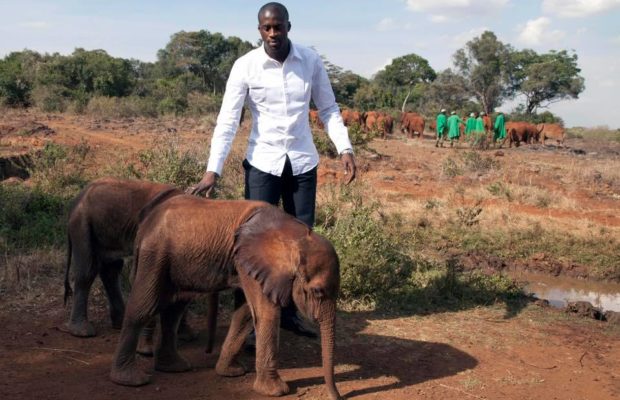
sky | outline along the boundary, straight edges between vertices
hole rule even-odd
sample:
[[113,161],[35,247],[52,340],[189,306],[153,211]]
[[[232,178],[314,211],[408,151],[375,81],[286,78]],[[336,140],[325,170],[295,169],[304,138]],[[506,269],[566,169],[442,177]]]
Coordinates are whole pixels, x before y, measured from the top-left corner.
[[[620,104],[617,94],[620,89],[620,0],[290,0],[281,2],[288,8],[292,27],[289,37],[293,42],[312,47],[334,64],[368,78],[398,57],[414,53],[426,58],[437,72],[452,67],[452,55],[467,42],[487,30],[493,31],[500,40],[518,49],[530,48],[540,53],[554,49],[576,51],[586,88],[577,100],[568,100],[552,105],[550,110],[563,118],[567,126],[607,126],[620,129],[620,119],[613,116]],[[69,54],[77,47],[88,49],[103,49],[113,56],[155,62],[157,51],[167,44],[172,34],[181,31],[209,30],[256,43],[259,38],[257,27],[257,11],[266,1],[244,0],[202,1],[124,0],[24,0],[16,1],[0,0],[0,57],[26,48],[40,52]],[[510,111],[520,100],[516,99],[501,106],[502,111]]]

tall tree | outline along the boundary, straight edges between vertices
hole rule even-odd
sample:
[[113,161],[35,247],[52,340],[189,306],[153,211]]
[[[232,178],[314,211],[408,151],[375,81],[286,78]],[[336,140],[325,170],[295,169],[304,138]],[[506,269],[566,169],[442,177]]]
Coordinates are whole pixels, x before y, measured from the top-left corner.
[[334,93],[337,102],[352,108],[354,104],[354,95],[361,86],[368,83],[367,79],[350,71],[331,63],[323,56],[321,56],[327,71]]
[[461,112],[477,109],[476,105],[469,101],[472,97],[467,89],[467,83],[463,77],[455,73],[450,69],[446,69],[438,74],[436,79],[426,87],[421,97],[418,108],[423,113],[429,115],[434,115],[442,108]]
[[510,84],[510,77],[511,65],[510,60],[511,46],[500,42],[493,32],[485,31],[482,35],[469,41],[464,48],[458,50],[453,57],[454,64],[459,74],[465,78],[467,85],[472,94],[482,106],[485,112],[490,113],[513,93],[513,88]]
[[431,83],[436,77],[436,73],[425,58],[412,53],[407,55],[393,59],[391,63],[375,75],[374,80],[379,86],[384,88],[392,93],[396,97],[404,97],[403,102],[401,107],[403,111],[407,102],[412,94],[416,91],[416,86],[425,83]]
[[545,54],[538,54],[532,50],[528,49],[512,53],[513,72],[512,77],[512,84],[516,93],[522,94],[525,98],[524,107],[526,114],[535,114],[538,108],[547,108],[550,104],[567,99],[576,99],[585,88],[585,82],[583,77],[579,75],[581,71],[577,64],[578,58],[577,53],[569,54],[566,50],[558,51],[551,51]]
[[166,47],[158,52],[158,59],[163,68],[163,72],[169,77],[175,77],[187,72],[191,73],[199,77],[203,83],[204,90],[210,90],[214,93],[223,92],[227,78],[235,59],[253,48],[252,44],[235,37],[226,38],[220,33],[211,33],[205,29],[195,32],[189,32],[181,31],[173,35]]

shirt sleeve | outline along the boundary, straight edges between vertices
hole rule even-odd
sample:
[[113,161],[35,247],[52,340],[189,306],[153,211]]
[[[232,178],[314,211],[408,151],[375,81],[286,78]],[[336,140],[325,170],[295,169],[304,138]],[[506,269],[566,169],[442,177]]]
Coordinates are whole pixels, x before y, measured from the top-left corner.
[[221,175],[224,163],[229,153],[239,125],[239,121],[244,103],[247,93],[248,87],[244,77],[244,69],[241,62],[238,59],[234,64],[228,79],[224,95],[211,142],[210,154],[207,166],[207,171],[211,171]]
[[337,105],[331,84],[326,70],[320,57],[317,55],[315,59],[315,65],[312,83],[312,99],[317,107],[318,113],[328,135],[335,146],[339,154],[344,150],[353,148],[348,135],[348,131],[343,122],[338,105]]

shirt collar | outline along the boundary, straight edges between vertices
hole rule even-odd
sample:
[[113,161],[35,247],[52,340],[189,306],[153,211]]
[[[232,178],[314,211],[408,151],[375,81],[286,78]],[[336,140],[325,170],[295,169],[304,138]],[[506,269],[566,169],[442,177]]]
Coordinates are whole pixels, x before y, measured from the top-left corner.
[[[292,58],[296,58],[302,61],[302,57],[297,47],[297,46],[294,45],[292,41],[290,41],[290,45],[291,47],[288,57],[287,55],[287,59]],[[264,46],[265,45],[261,45],[261,53],[260,53],[263,60],[263,65],[267,64],[265,63],[276,61],[270,57],[266,52]]]

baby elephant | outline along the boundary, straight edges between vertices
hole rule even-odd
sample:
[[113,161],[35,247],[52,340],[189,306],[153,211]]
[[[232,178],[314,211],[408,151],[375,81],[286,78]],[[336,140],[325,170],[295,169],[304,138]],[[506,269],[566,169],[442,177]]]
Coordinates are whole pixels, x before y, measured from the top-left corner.
[[110,376],[115,383],[132,386],[149,383],[149,376],[136,366],[135,353],[141,328],[158,312],[161,318],[161,339],[155,355],[155,370],[177,372],[190,370],[189,364],[176,350],[176,328],[182,313],[193,294],[215,292],[240,286],[248,303],[235,310],[216,370],[220,375],[235,376],[244,372],[234,361],[253,320],[256,333],[256,379],[253,387],[259,393],[274,396],[286,394],[290,390],[278,375],[276,353],[278,346],[280,308],[292,301],[305,316],[318,322],[320,326],[324,377],[332,399],[340,398],[334,382],[333,357],[336,302],[340,282],[338,257],[331,243],[282,210],[264,202],[211,200],[181,194],[155,207],[140,224],[136,238],[134,256],[136,276],[128,301],[118,346]]
[[110,315],[113,326],[120,329],[124,313],[124,303],[120,287],[120,275],[123,265],[123,257],[132,255],[134,239],[136,234],[140,212],[148,205],[150,207],[171,197],[183,193],[181,190],[165,184],[142,181],[111,178],[101,178],[90,183],[79,195],[75,201],[70,212],[68,224],[68,246],[65,279],[65,302],[73,293],[69,281],[69,272],[72,260],[74,265],[75,291],[70,319],[67,324],[68,331],[74,336],[87,337],[96,335],[94,327],[87,319],[87,312],[89,292],[95,278],[99,275],[103,283],[109,302]]

